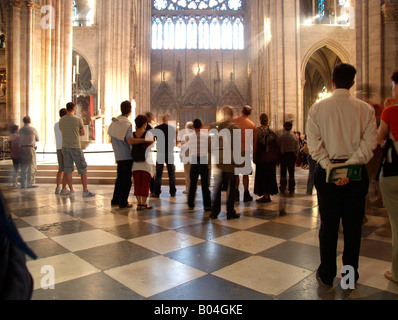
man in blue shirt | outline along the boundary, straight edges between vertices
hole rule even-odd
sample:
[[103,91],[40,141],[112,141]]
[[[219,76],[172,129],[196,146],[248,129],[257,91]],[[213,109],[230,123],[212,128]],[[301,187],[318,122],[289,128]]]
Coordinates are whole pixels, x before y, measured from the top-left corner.
[[117,180],[116,180],[113,198],[111,204],[114,206],[118,206],[121,208],[131,208],[133,207],[128,201],[129,196],[132,185],[132,171],[133,161],[131,151],[131,147],[127,141],[133,137],[133,129],[131,121],[128,118],[130,117],[132,110],[132,104],[128,101],[126,101],[121,104],[121,109],[122,115],[117,118],[113,118],[108,133],[111,139],[117,165]]

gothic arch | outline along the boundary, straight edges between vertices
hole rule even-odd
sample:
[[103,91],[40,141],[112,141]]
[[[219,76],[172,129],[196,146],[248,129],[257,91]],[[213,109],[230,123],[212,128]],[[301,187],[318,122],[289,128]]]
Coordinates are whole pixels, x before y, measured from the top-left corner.
[[304,70],[304,75],[302,75],[303,105],[301,112],[303,113],[304,127],[305,128],[309,110],[315,101],[319,99],[319,94],[325,91],[332,92],[332,84],[331,79],[332,71],[336,65],[345,62],[334,50],[332,50],[327,46],[317,46],[313,48],[320,47],[316,50],[310,50],[311,54],[306,57],[305,69]]
[[337,42],[331,39],[324,39],[316,44],[311,48],[308,50],[303,59],[301,67],[301,79],[305,81],[305,75],[307,66],[309,61],[315,52],[316,52],[324,47],[332,51],[340,58],[343,63],[349,63],[350,61],[350,56],[347,50],[341,45]]
[[198,74],[194,79],[189,87],[186,92],[182,100],[182,106],[185,107],[209,107],[207,106],[215,107],[216,103],[210,91],[206,86],[202,78]]
[[[85,54],[84,54],[79,50],[75,48],[72,48],[72,52],[77,54],[82,60],[86,62],[91,73],[92,80],[96,80],[95,79],[94,75],[92,71],[95,70],[93,67],[91,62],[87,58]],[[94,85],[95,90],[97,89],[97,85],[98,84]],[[73,61],[73,66],[75,63],[75,61]]]
[[[152,111],[159,115],[163,115],[167,113],[171,114],[175,113],[174,110],[178,111],[178,104],[174,96],[172,89],[166,81],[162,81],[159,87],[152,100]],[[177,119],[172,119],[175,120]]]
[[245,100],[244,99],[236,85],[235,81],[230,81],[230,82],[224,91],[224,93],[218,104],[218,108],[222,108],[227,105],[231,106],[231,107],[239,109],[243,108],[246,104]]

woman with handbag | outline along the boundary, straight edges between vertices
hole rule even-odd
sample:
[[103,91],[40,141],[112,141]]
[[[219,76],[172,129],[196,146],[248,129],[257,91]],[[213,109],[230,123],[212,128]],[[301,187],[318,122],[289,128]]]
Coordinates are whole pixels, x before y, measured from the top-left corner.
[[[383,200],[389,214],[391,224],[393,247],[392,270],[385,273],[385,277],[392,282],[398,283],[398,103],[385,109],[382,113],[378,139],[379,144],[384,147],[382,171],[380,177],[380,188],[383,196]],[[395,71],[392,77],[393,85],[393,95],[394,99],[398,99],[398,71]]]
[[278,163],[279,153],[278,139],[276,135],[269,127],[269,117],[264,113],[260,115],[260,127],[256,128],[254,139],[254,161],[256,165],[256,172],[254,193],[261,197],[256,201],[259,203],[267,203],[271,202],[271,195],[275,195],[278,194],[278,188],[276,174],[276,167]]
[[146,203],[149,196],[151,180],[154,175],[154,166],[151,160],[151,156],[149,148],[153,143],[153,137],[150,132],[146,131],[147,123],[147,116],[139,115],[135,120],[136,130],[133,134],[133,138],[128,142],[133,145],[132,149],[133,169],[132,167],[135,193],[138,202],[137,209],[139,211],[154,209]]

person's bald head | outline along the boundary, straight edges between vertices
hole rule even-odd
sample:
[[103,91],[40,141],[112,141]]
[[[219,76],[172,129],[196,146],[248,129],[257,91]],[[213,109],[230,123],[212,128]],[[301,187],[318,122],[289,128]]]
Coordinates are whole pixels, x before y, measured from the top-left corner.
[[228,121],[232,119],[233,117],[233,108],[229,106],[225,106],[222,110],[222,114],[224,119],[224,121]]
[[167,114],[163,116],[162,119],[163,123],[167,124],[171,119],[171,115],[169,114]]

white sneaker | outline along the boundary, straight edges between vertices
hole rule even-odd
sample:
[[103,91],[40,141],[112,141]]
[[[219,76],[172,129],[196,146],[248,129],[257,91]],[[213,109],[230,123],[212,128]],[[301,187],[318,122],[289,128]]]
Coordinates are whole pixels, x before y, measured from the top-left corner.
[[68,190],[61,190],[60,193],[60,195],[70,195],[70,191]]
[[56,188],[55,191],[55,195],[59,195],[61,191],[60,189]]
[[86,192],[83,192],[83,198],[85,198],[94,197],[95,195],[95,194],[90,192],[90,191]]

